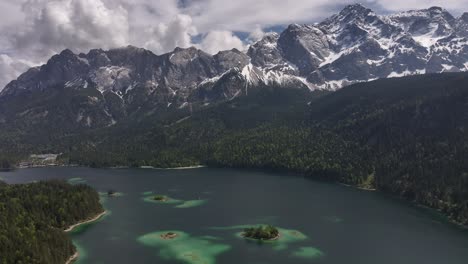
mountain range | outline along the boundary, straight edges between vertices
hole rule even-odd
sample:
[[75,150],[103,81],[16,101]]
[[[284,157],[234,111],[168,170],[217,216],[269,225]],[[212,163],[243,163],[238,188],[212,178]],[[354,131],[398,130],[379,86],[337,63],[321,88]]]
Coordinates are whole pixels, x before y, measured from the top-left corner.
[[65,50],[54,56],[44,65],[29,70],[4,88],[0,94],[0,167],[8,167],[35,154],[60,153],[58,163],[97,167],[130,166],[178,167],[196,165],[283,170],[299,173],[306,176],[384,191],[441,211],[457,223],[468,225],[468,167],[466,161],[468,154],[468,72],[468,20],[468,13],[456,18],[439,7],[380,16],[360,5],[352,5],[321,23],[310,25],[290,25],[281,34],[269,33],[244,52],[235,49],[211,55],[195,48],[178,48],[167,54],[157,55],[147,50],[130,46],[106,51],[97,48],[84,55]]
[[306,25],[291,24],[281,33],[268,33],[245,52],[234,49],[211,55],[195,48],[178,48],[166,54],[156,55],[150,51],[132,46],[105,51],[100,49],[91,50],[88,54],[76,54],[68,49],[54,56],[44,65],[29,70],[7,85],[0,94],[0,123],[22,122],[26,123],[60,121],[65,123],[72,129],[86,129],[110,126],[130,116],[141,116],[176,109],[194,109],[248,94],[250,89],[269,86],[288,88],[306,88],[312,90],[335,90],[354,83],[384,78],[429,73],[468,71],[468,12],[456,18],[447,11],[439,7],[417,10],[382,16],[359,4],[346,6],[340,13],[326,19],[321,23]]

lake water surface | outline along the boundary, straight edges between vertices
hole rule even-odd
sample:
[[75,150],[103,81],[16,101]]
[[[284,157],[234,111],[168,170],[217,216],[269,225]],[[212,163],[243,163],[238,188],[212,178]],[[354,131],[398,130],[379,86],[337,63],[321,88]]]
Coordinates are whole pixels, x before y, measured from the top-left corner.
[[[224,263],[228,264],[251,263],[261,264],[308,263],[359,264],[468,264],[468,232],[449,224],[436,214],[375,192],[369,192],[332,184],[310,181],[299,176],[226,169],[214,169],[208,168],[184,170],[53,168],[36,169],[23,169],[12,172],[0,172],[0,178],[9,183],[24,183],[38,180],[57,179],[68,180],[72,183],[87,183],[103,193],[110,189],[120,192],[121,196],[108,198],[103,195],[103,204],[110,213],[98,222],[81,229],[71,235],[80,252],[79,263],[110,263],[114,264],[143,263]],[[244,225],[271,224],[282,228],[283,236],[277,242],[259,243],[237,237]],[[174,231],[180,235],[177,239],[165,241],[159,239],[160,232]],[[151,198],[158,193],[173,198],[166,203],[152,202]]]

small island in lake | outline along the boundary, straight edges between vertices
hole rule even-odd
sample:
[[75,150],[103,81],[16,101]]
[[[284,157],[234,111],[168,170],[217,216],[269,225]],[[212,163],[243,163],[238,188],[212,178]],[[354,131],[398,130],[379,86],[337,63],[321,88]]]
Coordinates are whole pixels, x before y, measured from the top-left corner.
[[124,193],[120,192],[117,191],[113,189],[109,189],[108,191],[104,192],[99,192],[99,195],[104,199],[108,198],[112,198],[124,196]]
[[243,237],[252,239],[261,240],[269,240],[269,241],[273,240],[277,240],[280,236],[279,231],[276,227],[269,225],[265,225],[267,226],[262,226],[245,228],[242,234]]
[[175,208],[182,209],[197,207],[202,205],[206,203],[207,201],[202,199],[194,200],[182,200],[173,198],[167,195],[158,194],[154,194],[152,191],[148,191],[143,193],[144,197],[143,196],[143,201],[152,203],[157,204],[163,204],[167,205],[171,204],[175,206]]
[[155,201],[159,201],[164,202],[168,200],[168,198],[166,196],[162,195],[157,195],[153,197],[154,202]]
[[178,236],[177,233],[171,232],[166,232],[168,233],[164,233],[160,235],[161,238],[166,240],[171,239],[173,239],[177,237]]
[[193,236],[180,230],[166,230],[164,231],[160,231],[149,233],[141,236],[136,240],[140,243],[146,246],[155,248],[159,254],[159,256],[166,260],[189,264],[216,264],[217,257],[221,254],[231,249],[231,246],[226,244],[221,243],[215,239],[204,236]]

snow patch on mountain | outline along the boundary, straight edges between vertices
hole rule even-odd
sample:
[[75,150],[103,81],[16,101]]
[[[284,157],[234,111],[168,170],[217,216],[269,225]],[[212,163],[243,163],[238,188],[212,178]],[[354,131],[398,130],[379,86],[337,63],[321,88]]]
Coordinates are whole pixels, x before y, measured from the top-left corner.
[[427,48],[429,48],[439,41],[439,40],[444,38],[446,36],[437,36],[436,32],[438,28],[438,24],[434,23],[431,23],[430,25],[430,29],[427,33],[419,35],[414,35],[413,37],[418,43]]
[[91,78],[97,86],[97,89],[102,93],[109,90],[124,90],[125,87],[128,88],[132,81],[130,75],[131,71],[129,68],[118,66],[104,66],[106,67],[101,67],[96,70],[94,74]]
[[[355,3],[320,23],[308,25],[291,24],[281,33],[267,33],[258,41],[250,45],[247,53],[232,49],[212,55],[195,48],[177,48],[168,54],[157,55],[148,50],[132,47],[107,50],[94,49],[87,54],[75,54],[68,49],[54,56],[44,65],[29,70],[13,81],[0,93],[0,97],[20,97],[32,91],[57,91],[86,89],[93,95],[85,99],[84,106],[79,105],[80,111],[72,114],[81,125],[98,126],[109,124],[137,111],[156,112],[159,107],[185,108],[194,104],[202,105],[223,100],[229,100],[247,94],[250,89],[271,85],[283,88],[299,88],[335,90],[354,83],[390,77],[450,71],[468,71],[468,12],[456,19],[444,9],[436,7],[380,16],[370,9]],[[93,90],[99,91],[101,95],[92,94]]]

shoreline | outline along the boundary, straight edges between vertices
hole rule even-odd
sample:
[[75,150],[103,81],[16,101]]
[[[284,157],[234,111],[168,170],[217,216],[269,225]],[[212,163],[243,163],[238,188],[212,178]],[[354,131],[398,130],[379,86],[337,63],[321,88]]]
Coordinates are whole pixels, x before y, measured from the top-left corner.
[[208,166],[202,165],[195,165],[193,166],[182,167],[166,168],[156,168],[154,169],[170,170],[179,170],[192,169],[205,168]]
[[74,262],[78,259],[79,255],[78,251],[77,251],[64,263],[66,264],[70,264]]
[[241,235],[244,239],[248,239],[258,241],[270,242],[279,240],[281,236],[280,232],[277,236],[273,237],[275,238],[267,239],[259,239],[246,236],[243,232]]
[[351,188],[365,191],[373,192],[377,192],[378,190],[375,188],[369,188],[361,187],[357,185],[353,185],[342,183],[337,182],[338,185],[340,185]]
[[35,165],[21,166],[17,166],[11,169],[14,169],[12,170],[19,169],[25,169],[42,168],[46,168],[63,167],[80,167],[79,165],[75,164],[45,164],[43,165]]
[[146,169],[163,170],[179,170],[192,169],[205,168],[208,166],[204,165],[196,165],[192,166],[178,167],[162,168],[150,166],[143,166],[137,167],[140,169]]
[[[104,211],[92,218],[87,220],[81,221],[71,226],[64,230],[64,232],[68,233],[72,231],[77,227],[81,225],[82,225],[94,222],[98,220],[104,216],[107,212],[105,209]],[[78,258],[79,257],[79,253],[77,249],[74,250],[76,250],[74,254],[64,263],[67,264],[71,264],[75,262]]]
[[81,221],[75,224],[70,226],[66,229],[63,231],[67,233],[73,231],[73,229],[74,229],[79,226],[82,225],[94,222],[98,220],[106,214],[107,212],[105,209],[103,212],[92,218],[87,220]]
[[[39,165],[17,166],[16,167],[4,169],[9,171],[17,169],[23,169],[44,168],[65,167],[76,167],[91,168],[93,167],[83,165],[75,164],[43,164]],[[194,166],[173,167],[163,168],[160,167],[146,166],[135,167],[133,168],[144,169],[169,170],[177,170],[192,169],[205,168],[209,166],[203,165],[192,165]],[[99,168],[106,169],[129,169],[133,167],[129,166],[111,166],[109,167],[101,167]]]

